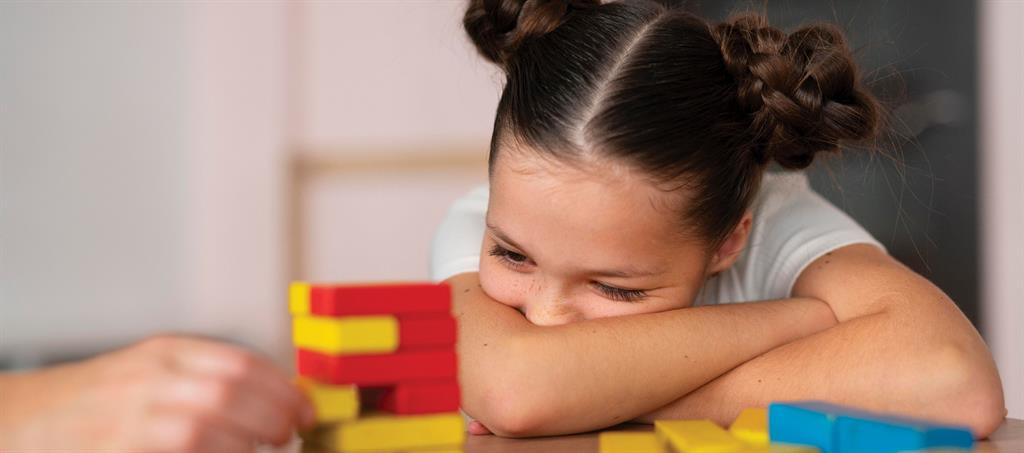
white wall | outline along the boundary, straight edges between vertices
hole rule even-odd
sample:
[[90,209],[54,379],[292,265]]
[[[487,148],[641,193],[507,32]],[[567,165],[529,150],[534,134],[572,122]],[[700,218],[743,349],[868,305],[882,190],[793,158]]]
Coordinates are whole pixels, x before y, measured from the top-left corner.
[[432,149],[431,144],[444,144],[485,147],[489,141],[494,112],[501,89],[499,72],[476,55],[462,27],[461,19],[466,3],[462,1],[424,0],[415,2],[373,1],[337,2],[302,2],[296,6],[297,54],[297,145],[304,150],[329,148],[334,152],[359,152],[359,148],[392,147],[414,153]]
[[376,172],[372,174],[349,174],[334,178],[317,178],[309,182],[303,205],[305,216],[303,237],[307,238],[302,255],[305,260],[305,279],[316,281],[332,281],[429,280],[429,251],[434,232],[451,202],[471,187],[487,181],[485,171],[452,170]]
[[982,165],[981,183],[983,259],[982,282],[985,335],[997,361],[1003,382],[1007,406],[1011,417],[1024,418],[1024,128],[1024,38],[1024,2],[987,0],[980,2],[980,38],[979,85],[981,92],[980,112]]
[[185,10],[182,4],[52,3],[0,3],[0,204],[0,356],[18,355],[27,365],[53,350],[72,354],[118,343],[153,330],[183,325],[184,285],[188,263],[184,224],[187,157],[185,153],[186,105],[184,28]]
[[290,8],[284,1],[256,2],[189,2],[185,24],[187,52],[187,152],[189,164],[186,174],[188,203],[184,218],[187,226],[187,320],[190,330],[210,332],[250,344],[290,364],[291,353],[286,302],[287,239],[286,198],[290,122],[289,85]]
[[41,360],[89,353],[165,330],[204,333],[247,343],[283,359],[287,354],[284,284],[283,187],[286,164],[288,7],[285,3],[113,2],[0,3],[0,146],[0,359],[28,367]]

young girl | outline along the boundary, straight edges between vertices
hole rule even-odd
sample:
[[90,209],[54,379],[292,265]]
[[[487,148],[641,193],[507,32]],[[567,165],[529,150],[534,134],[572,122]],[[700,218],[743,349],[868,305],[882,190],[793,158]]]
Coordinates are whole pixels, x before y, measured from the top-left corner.
[[624,421],[703,417],[727,424],[742,409],[778,400],[819,399],[967,425],[981,438],[992,432],[1005,415],[1001,385],[993,360],[978,333],[942,291],[901,264],[855,222],[812,191],[802,173],[765,174],[771,162],[791,171],[808,167],[818,153],[836,151],[842,142],[871,140],[880,128],[880,108],[862,84],[841,32],[828,25],[807,26],[787,34],[769,26],[761,15],[745,14],[718,25],[652,1],[631,2],[470,0],[463,23],[481,55],[502,68],[507,79],[497,110],[489,158],[489,183],[456,202],[435,236],[431,275],[452,284],[460,327],[459,348],[464,411],[475,419],[470,432],[517,436],[562,434],[604,428]]

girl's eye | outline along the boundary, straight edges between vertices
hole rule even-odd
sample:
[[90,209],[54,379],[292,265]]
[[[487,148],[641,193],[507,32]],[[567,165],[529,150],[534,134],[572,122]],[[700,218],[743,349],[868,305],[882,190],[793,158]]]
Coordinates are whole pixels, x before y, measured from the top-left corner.
[[489,252],[489,255],[497,257],[508,265],[513,268],[518,268],[527,264],[528,258],[523,255],[504,248],[495,243]]
[[626,302],[635,302],[641,300],[647,296],[646,292],[642,290],[625,289],[609,286],[598,282],[594,282],[595,286],[608,297],[614,300]]

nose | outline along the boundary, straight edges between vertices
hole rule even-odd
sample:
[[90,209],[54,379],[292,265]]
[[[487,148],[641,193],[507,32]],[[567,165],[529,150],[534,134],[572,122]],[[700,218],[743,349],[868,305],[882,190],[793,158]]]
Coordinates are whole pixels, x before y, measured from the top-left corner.
[[556,298],[547,300],[542,303],[528,306],[525,312],[525,316],[531,323],[541,326],[556,326],[578,321],[582,319],[581,313],[569,302],[565,299],[561,298]]

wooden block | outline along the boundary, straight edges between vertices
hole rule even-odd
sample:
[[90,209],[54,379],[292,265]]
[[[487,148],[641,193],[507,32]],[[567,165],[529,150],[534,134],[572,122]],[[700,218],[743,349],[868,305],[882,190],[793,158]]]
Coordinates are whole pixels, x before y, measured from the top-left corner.
[[309,299],[310,285],[305,282],[292,282],[289,287],[289,312],[293,314],[308,314],[310,311],[310,303]]
[[450,287],[444,283],[390,283],[368,284],[311,284],[303,282],[295,282],[290,288],[289,309],[292,315],[345,316],[370,315],[392,315],[432,313],[445,314],[450,313],[451,298]]
[[328,354],[348,354],[389,353],[397,350],[399,341],[399,321],[391,315],[337,317],[305,316],[300,315],[294,317],[292,321],[293,342],[296,347]]
[[307,378],[299,377],[295,382],[309,398],[314,406],[318,423],[333,423],[343,421],[353,420],[358,417],[360,408],[360,401],[357,388],[351,385],[338,386],[319,383]]
[[737,438],[745,442],[756,445],[761,445],[769,443],[768,430],[768,417],[766,408],[749,408],[742,411],[729,428],[730,433]]
[[403,416],[373,415],[353,421],[339,424],[322,433],[321,442],[341,452],[369,452],[387,450],[403,450],[437,448],[448,448],[461,446],[465,439],[465,428],[462,416],[458,413]]
[[825,403],[821,406],[814,402],[781,403],[771,403],[768,409],[769,423],[768,422],[770,442],[782,442],[815,446],[825,453],[836,453],[835,438],[835,419],[829,412],[830,407]]
[[389,386],[408,381],[455,379],[457,370],[456,354],[453,348],[433,350],[402,351],[391,354],[351,355],[347,356],[329,355],[299,348],[296,352],[297,368],[300,375],[310,377],[323,382],[337,385],[352,384],[363,386]]
[[443,446],[429,447],[415,448],[404,450],[402,450],[402,453],[463,453],[462,445],[452,445],[450,446]]
[[769,436],[772,442],[782,442],[817,446],[825,453],[892,453],[933,448],[973,448],[973,436],[968,427],[939,424],[919,419],[886,415],[819,401],[800,401],[785,403],[773,403],[769,405]]
[[658,439],[656,434],[652,432],[622,431],[606,431],[599,434],[599,453],[667,453],[666,449]]
[[836,420],[837,443],[839,451],[855,453],[892,453],[939,448],[972,448],[974,444],[974,436],[968,427],[940,424],[924,420],[875,414],[865,415],[845,414]]
[[327,354],[345,354],[390,353],[398,350],[435,349],[439,346],[451,346],[455,344],[456,334],[456,326],[454,318],[448,314],[432,314],[427,317],[396,317],[392,315],[354,316],[333,317],[296,315],[292,321],[293,344],[298,347]]
[[418,382],[404,382],[387,389],[380,399],[378,409],[386,412],[405,415],[450,412],[458,411],[460,404],[460,393],[458,383],[453,379],[433,382],[426,381]]
[[741,452],[746,448],[745,444],[731,435],[725,430],[710,420],[659,420],[654,423],[657,436],[661,442],[669,445],[677,451],[683,453],[708,453]]
[[399,323],[399,350],[416,349],[433,346],[450,346],[456,343],[457,328],[455,320],[449,313],[435,315],[403,315],[398,317]]

